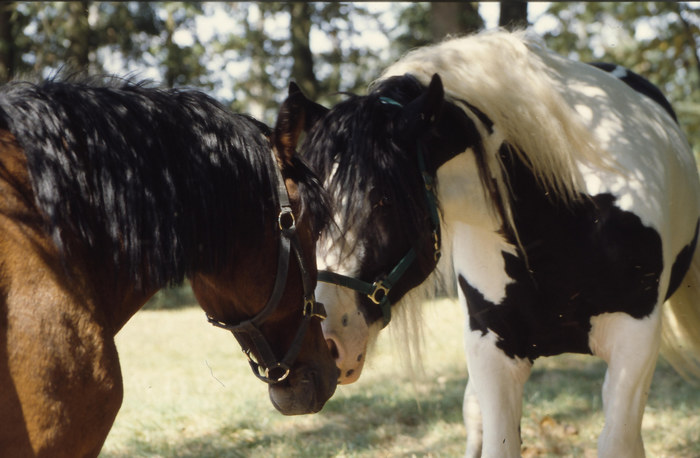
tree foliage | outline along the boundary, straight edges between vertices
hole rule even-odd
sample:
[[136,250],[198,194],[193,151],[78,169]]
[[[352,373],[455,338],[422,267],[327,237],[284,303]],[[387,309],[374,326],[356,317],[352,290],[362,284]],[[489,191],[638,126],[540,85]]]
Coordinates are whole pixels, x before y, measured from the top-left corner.
[[[382,69],[411,49],[441,40],[447,35],[459,35],[484,28],[479,2],[391,2],[382,12],[371,3],[321,2],[298,3],[282,2],[78,2],[0,2],[0,83],[12,78],[34,78],[75,71],[150,78],[166,86],[191,86],[206,90],[236,111],[249,113],[271,124],[291,80],[295,80],[309,96],[327,104],[338,102],[343,91],[364,93],[368,84],[381,74]],[[550,24],[543,36],[549,46],[560,53],[582,61],[607,61],[624,65],[660,86],[672,102],[698,156],[700,153],[700,6],[686,2],[553,2],[541,18],[528,17],[527,2],[502,2],[499,23],[504,26],[538,25],[537,20]],[[156,307],[192,301],[191,292],[177,290],[161,292],[154,303]]]
[[[4,2],[0,3],[0,81],[19,75],[49,76],[61,69],[149,77],[166,86],[193,86],[207,90],[236,110],[250,113],[270,123],[291,79],[297,81],[308,95],[328,104],[338,100],[338,91],[363,92],[381,70],[408,50],[443,39],[444,35],[467,33],[485,27],[477,2],[391,3],[382,13],[370,3],[316,2],[307,3],[271,2],[204,3],[196,2]],[[629,67],[661,87],[675,105],[686,131],[692,134],[694,144],[700,145],[700,63],[697,50],[700,44],[700,7],[690,2],[553,2],[544,16],[551,24],[544,37],[550,47],[575,59],[611,61]],[[504,2],[501,6],[501,24],[527,24],[526,2]],[[216,25],[225,17],[227,27]]]

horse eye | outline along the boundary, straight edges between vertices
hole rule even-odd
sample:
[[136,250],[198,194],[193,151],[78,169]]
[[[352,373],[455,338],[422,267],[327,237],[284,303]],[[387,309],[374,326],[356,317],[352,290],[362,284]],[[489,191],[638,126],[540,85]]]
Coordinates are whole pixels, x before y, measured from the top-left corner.
[[382,207],[390,205],[390,199],[387,197],[383,197],[377,201],[372,207],[374,209],[379,208],[377,207]]

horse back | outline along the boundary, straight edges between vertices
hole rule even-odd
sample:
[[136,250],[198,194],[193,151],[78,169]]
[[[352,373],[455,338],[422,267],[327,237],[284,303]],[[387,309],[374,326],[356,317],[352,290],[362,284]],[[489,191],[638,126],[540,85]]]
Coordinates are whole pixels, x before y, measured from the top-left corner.
[[671,266],[679,253],[694,240],[700,214],[700,183],[693,152],[675,118],[673,110],[658,88],[632,72],[609,71],[608,67],[593,66],[548,54],[543,59],[555,69],[553,76],[561,86],[561,95],[577,112],[598,143],[601,155],[607,162],[607,168],[583,164],[580,169],[585,181],[585,193],[593,196],[605,193],[615,196],[615,203],[621,210],[631,212],[640,217],[642,223],[658,232],[663,242],[664,266]]
[[592,62],[591,65],[611,74],[622,81],[637,92],[646,96],[652,99],[659,105],[664,108],[673,119],[677,121],[676,113],[670,103],[659,89],[649,81],[640,75],[630,70],[616,64],[601,62]]

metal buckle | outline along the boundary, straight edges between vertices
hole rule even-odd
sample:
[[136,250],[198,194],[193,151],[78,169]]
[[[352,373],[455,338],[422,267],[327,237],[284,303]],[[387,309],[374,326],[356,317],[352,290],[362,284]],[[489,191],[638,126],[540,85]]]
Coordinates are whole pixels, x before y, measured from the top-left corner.
[[[291,209],[284,209],[279,212],[278,218],[278,226],[281,231],[289,231],[295,229],[295,218],[293,213]],[[283,216],[288,215],[291,219],[291,223],[287,226],[283,224]]]
[[434,188],[434,180],[432,176],[426,172],[423,172],[422,175],[424,183],[425,190],[432,193]]
[[313,294],[308,298],[304,298],[303,312],[303,316],[311,318],[316,317],[323,321],[327,318],[325,309],[321,304],[321,307],[316,307],[320,304],[316,302],[314,295]]
[[[381,280],[380,280],[373,283],[372,287],[374,288],[372,292],[367,295],[371,301],[378,305],[386,298],[389,292],[389,288],[384,285]],[[381,292],[382,293],[380,298],[377,298],[377,294]]]
[[439,237],[437,231],[434,230],[432,233],[434,246],[434,259],[437,263],[441,257],[441,253]]

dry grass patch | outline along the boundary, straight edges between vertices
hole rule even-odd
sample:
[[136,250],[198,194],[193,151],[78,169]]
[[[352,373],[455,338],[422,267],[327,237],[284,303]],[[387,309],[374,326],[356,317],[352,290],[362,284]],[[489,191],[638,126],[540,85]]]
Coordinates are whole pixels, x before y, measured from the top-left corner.
[[[149,457],[409,457],[458,457],[464,454],[465,435],[461,415],[461,403],[467,375],[463,357],[462,312],[454,301],[425,304],[425,346],[423,354],[424,375],[413,379],[398,361],[397,343],[384,331],[359,383],[340,387],[320,414],[290,418],[280,415],[269,402],[266,386],[252,375],[244,357],[232,335],[208,325],[200,308],[139,312],[117,337],[124,376],[125,401],[100,456],[104,458]],[[592,357],[570,355],[538,360],[526,388],[522,424],[524,457],[595,456],[596,442],[603,423],[600,394],[606,364]],[[684,382],[663,362],[656,373],[643,426],[648,457],[700,457],[700,389]]]

